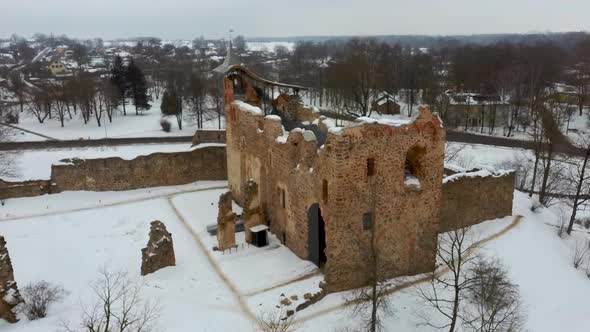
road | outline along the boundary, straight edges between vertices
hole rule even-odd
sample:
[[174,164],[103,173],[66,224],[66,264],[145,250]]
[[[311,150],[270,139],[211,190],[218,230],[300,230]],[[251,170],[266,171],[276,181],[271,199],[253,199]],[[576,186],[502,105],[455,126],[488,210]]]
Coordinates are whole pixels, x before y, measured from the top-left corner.
[[[447,142],[455,142],[486,145],[495,146],[515,148],[520,148],[529,150],[533,150],[536,144],[532,141],[520,140],[502,137],[480,135],[457,131],[447,130],[446,135]],[[575,146],[568,142],[555,143],[554,148],[555,152],[571,155],[584,156],[585,150]]]

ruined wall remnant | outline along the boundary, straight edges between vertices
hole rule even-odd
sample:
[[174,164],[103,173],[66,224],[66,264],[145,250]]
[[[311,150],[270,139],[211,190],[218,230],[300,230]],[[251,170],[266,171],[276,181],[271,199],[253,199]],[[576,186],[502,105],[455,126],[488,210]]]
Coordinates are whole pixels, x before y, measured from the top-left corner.
[[242,217],[244,221],[245,231],[245,239],[247,243],[251,243],[251,233],[250,228],[264,223],[264,217],[263,210],[260,204],[260,199],[258,193],[258,185],[254,180],[250,179],[244,185],[242,191],[244,194],[244,207]]
[[[330,291],[349,289],[366,283],[366,261],[362,252],[368,248],[370,231],[363,222],[368,214],[373,213],[373,224],[379,237],[379,249],[385,258],[383,275],[390,277],[423,273],[434,270],[436,248],[442,200],[442,183],[445,133],[437,116],[431,114],[428,108],[422,108],[418,117],[413,121],[388,123],[365,119],[350,127],[334,128],[329,119],[318,117],[317,126],[320,131],[324,128],[325,139],[320,141],[313,131],[300,128],[285,132],[280,117],[273,115],[264,116],[262,112],[242,102],[233,100],[232,84],[227,79],[224,83],[228,169],[228,182],[234,199],[243,206],[248,197],[242,183],[247,179],[254,179],[257,183],[261,206],[272,232],[300,258],[311,260],[325,252],[324,274]],[[419,185],[407,185],[405,167],[408,153],[412,150],[420,153],[411,156]],[[325,249],[312,241],[325,232]]]
[[150,225],[149,239],[146,247],[142,249],[142,256],[141,275],[146,275],[168,266],[175,266],[175,255],[173,245],[172,235],[167,230],[165,225],[160,221],[153,221]]
[[467,173],[458,173],[445,178],[443,186],[443,202],[441,214],[440,233],[477,224],[483,221],[506,217],[512,215],[513,199],[515,176],[514,172],[506,172],[494,173],[487,170],[479,170],[479,171]]
[[0,200],[13,198],[24,197],[33,197],[51,193],[51,180],[34,180],[18,182],[11,182],[0,179]]
[[273,102],[273,107],[281,114],[287,119],[293,121],[297,121],[304,122],[302,121],[312,122],[317,119],[318,119],[320,115],[319,110],[314,107],[304,106],[304,105],[299,96],[290,95],[286,94],[280,94]]
[[200,147],[196,146],[192,151],[169,153],[156,153],[127,160],[118,157],[95,159],[75,159],[52,165],[52,171],[51,180],[53,184],[53,192],[81,190],[96,191],[116,191],[161,186],[180,185],[202,180],[225,180],[227,176],[225,146],[210,146]]
[[19,292],[16,281],[15,282],[13,269],[8,251],[6,247],[6,242],[3,236],[0,236],[0,319],[4,319],[10,323],[14,323],[18,321],[15,311],[16,306],[23,302],[23,300]]
[[235,238],[235,217],[232,210],[232,196],[231,192],[226,192],[220,196],[218,206],[217,233],[218,245],[218,249],[222,251],[236,246]]
[[212,130],[198,129],[193,136],[192,141],[192,147],[200,144],[213,143],[225,144],[226,141],[225,130]]

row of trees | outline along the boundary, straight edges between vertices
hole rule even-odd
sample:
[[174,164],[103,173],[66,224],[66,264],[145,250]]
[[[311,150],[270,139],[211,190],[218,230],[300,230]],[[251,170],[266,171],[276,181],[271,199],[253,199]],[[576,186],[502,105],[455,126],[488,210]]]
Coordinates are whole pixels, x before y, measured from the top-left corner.
[[355,116],[372,114],[371,103],[379,92],[386,92],[392,95],[399,95],[407,105],[407,115],[411,115],[416,103],[427,103],[446,120],[450,102],[445,94],[447,90],[464,91],[500,97],[496,100],[508,103],[510,110],[510,137],[518,122],[531,122],[529,113],[532,101],[537,95],[557,82],[564,82],[574,87],[576,91],[568,91],[569,103],[578,107],[580,114],[587,103],[590,81],[590,38],[578,38],[572,48],[564,49],[552,41],[541,41],[533,43],[513,43],[501,42],[484,46],[469,45],[463,46],[446,46],[427,50],[393,45],[373,39],[354,39],[347,41],[328,41],[320,43],[298,42],[287,63],[279,66],[279,74],[283,81],[290,81],[315,88],[310,93],[311,102],[321,106],[328,105]]
[[79,72],[72,76],[63,80],[47,80],[32,86],[27,86],[22,76],[17,72],[11,75],[10,80],[12,88],[18,101],[18,106],[21,112],[25,111],[25,107],[41,123],[48,119],[57,119],[63,128],[67,119],[72,120],[76,115],[80,115],[85,125],[94,118],[98,126],[102,125],[103,114],[107,115],[108,121],[112,122],[119,105],[123,105],[123,115],[127,114],[126,109],[127,99],[131,99],[137,113],[150,108],[147,86],[147,81],[141,69],[131,60],[128,65],[124,65],[122,59],[117,56],[110,77],[102,77],[84,72]]

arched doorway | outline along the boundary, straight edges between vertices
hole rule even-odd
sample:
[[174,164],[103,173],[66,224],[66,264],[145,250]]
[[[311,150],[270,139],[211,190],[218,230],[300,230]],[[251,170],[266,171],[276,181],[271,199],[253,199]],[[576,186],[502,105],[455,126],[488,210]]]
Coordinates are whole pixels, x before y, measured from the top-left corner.
[[321,210],[318,203],[314,203],[308,210],[308,259],[319,267],[322,267],[326,263],[327,259],[325,251],[326,247],[325,228],[324,220],[321,214]]

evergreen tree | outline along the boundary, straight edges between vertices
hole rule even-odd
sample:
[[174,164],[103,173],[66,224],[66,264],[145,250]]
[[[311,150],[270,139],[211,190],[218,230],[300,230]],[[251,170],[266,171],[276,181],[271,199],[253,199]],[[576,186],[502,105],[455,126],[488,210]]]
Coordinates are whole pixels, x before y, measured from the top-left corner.
[[176,117],[179,128],[179,130],[182,130],[182,100],[180,96],[173,90],[169,90],[167,89],[164,93],[162,99],[160,108],[163,115],[173,115]]
[[129,85],[129,93],[133,101],[136,110],[136,114],[139,115],[139,110],[151,108],[148,102],[147,87],[147,82],[143,73],[139,67],[138,67],[132,59],[128,66],[127,71],[127,81]]
[[111,72],[111,81],[117,89],[119,93],[119,97],[123,105],[123,114],[126,115],[126,111],[125,104],[126,106],[125,98],[127,94],[129,87],[127,80],[127,70],[123,64],[122,58],[120,56],[116,56]]

